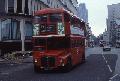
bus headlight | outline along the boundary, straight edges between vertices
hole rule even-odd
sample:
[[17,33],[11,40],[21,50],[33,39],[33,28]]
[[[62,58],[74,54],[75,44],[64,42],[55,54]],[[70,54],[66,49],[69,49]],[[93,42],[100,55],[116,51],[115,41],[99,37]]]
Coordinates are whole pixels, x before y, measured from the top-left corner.
[[62,63],[62,67],[63,66],[66,64]]
[[61,58],[60,60],[61,66],[62,66],[66,65],[64,64],[64,60]]
[[36,64],[37,60],[37,59],[35,59],[34,61]]
[[63,59],[60,59],[60,63],[63,63]]

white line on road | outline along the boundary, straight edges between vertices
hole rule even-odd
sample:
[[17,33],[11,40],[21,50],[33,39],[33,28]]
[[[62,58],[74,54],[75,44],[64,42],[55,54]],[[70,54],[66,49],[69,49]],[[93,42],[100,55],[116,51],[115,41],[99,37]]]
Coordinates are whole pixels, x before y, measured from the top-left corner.
[[102,55],[104,59],[105,60],[106,60],[103,54]]
[[110,71],[111,73],[112,71],[112,70],[110,66],[111,65],[107,65]]
[[105,61],[110,72],[113,72],[109,64],[108,63],[108,62],[103,54],[103,53],[102,51],[102,56]]
[[111,80],[117,76],[119,75],[118,74],[114,75],[114,76],[110,78]]
[[106,64],[108,64],[108,61],[106,59]]

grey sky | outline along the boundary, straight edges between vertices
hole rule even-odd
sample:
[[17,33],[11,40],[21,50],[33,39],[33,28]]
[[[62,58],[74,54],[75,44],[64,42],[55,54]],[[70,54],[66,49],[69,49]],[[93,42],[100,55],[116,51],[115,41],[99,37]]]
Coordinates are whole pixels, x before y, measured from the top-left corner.
[[86,6],[88,10],[88,20],[90,25],[92,29],[93,34],[96,36],[97,36],[102,33],[103,33],[106,27],[107,27],[106,24],[106,19],[108,14],[107,5],[113,4],[120,3],[120,0],[78,0],[79,3],[86,3]]

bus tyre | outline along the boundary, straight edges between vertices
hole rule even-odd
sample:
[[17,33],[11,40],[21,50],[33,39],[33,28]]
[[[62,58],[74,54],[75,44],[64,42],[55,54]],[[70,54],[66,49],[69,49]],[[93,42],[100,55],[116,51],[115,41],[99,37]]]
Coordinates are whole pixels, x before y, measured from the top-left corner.
[[37,68],[39,67],[34,65],[34,72],[38,73],[40,70],[41,69]]
[[85,54],[83,54],[82,57],[82,63],[86,62],[85,61]]
[[70,57],[67,59],[67,64],[65,65],[63,70],[64,72],[68,72],[71,71],[72,67],[72,61]]

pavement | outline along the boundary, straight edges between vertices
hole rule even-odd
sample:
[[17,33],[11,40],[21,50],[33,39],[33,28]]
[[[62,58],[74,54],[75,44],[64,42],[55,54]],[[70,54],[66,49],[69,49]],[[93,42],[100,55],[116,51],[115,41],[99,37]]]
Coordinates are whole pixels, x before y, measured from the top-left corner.
[[7,63],[32,63],[33,62],[32,58],[34,57],[31,56],[29,56],[22,59],[20,59],[13,61],[15,60],[12,61],[1,58],[0,59],[0,64]]
[[[27,57],[23,59],[22,60],[22,61],[17,62],[19,61],[9,61],[2,58],[0,58],[0,76],[2,75],[6,76],[13,73],[18,71],[22,71],[23,69],[27,69],[29,66],[30,68],[33,63],[33,62],[32,58],[34,57],[30,56],[28,57]],[[0,77],[0,78],[1,78],[2,77]],[[0,81],[1,81],[1,80],[0,79]]]

